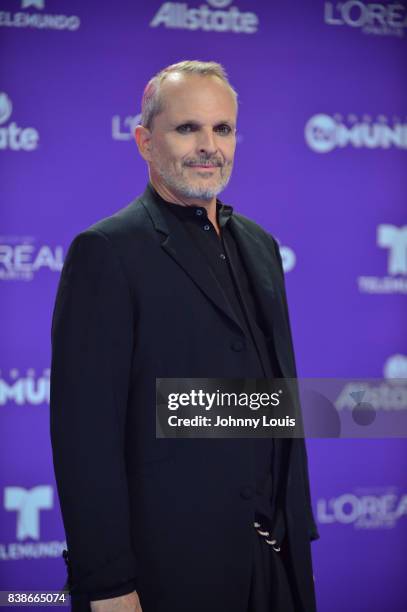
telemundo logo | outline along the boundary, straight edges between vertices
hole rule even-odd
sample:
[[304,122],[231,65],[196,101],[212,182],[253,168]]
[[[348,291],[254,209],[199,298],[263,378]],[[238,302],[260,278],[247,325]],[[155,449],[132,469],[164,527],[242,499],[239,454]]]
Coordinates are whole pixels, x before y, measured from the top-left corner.
[[42,486],[37,486],[29,490],[20,487],[10,486],[5,488],[4,495],[4,506],[6,511],[15,511],[17,514],[16,537],[19,541],[27,538],[31,538],[38,541],[40,537],[40,510],[49,510],[53,508],[53,490],[51,486],[44,485]]
[[376,121],[372,121],[371,116],[364,116],[361,121],[354,115],[350,115],[346,124],[341,115],[332,116],[320,113],[313,116],[307,121],[304,133],[306,142],[310,149],[317,153],[327,153],[339,148],[347,147],[376,149],[377,148],[388,149],[393,146],[402,149],[407,149],[407,123],[403,123],[396,118],[391,126],[387,117],[383,115],[379,116]]
[[387,250],[387,275],[383,276],[362,275],[357,278],[359,292],[375,294],[407,293],[407,226],[397,226],[393,224],[386,223],[377,225],[376,238],[376,243],[378,247]]
[[[70,15],[42,13],[45,8],[45,0],[21,0],[21,10],[16,12],[8,11],[0,11],[0,27],[19,28],[34,28],[44,30],[46,29],[76,31],[80,26],[80,18],[76,15]],[[35,12],[29,12],[25,9],[35,8]]]
[[21,486],[5,486],[3,496],[3,510],[9,513],[15,514],[16,524],[15,535],[10,535],[10,541],[0,543],[0,561],[48,558],[60,558],[63,550],[66,546],[66,540],[57,540],[43,541],[41,537],[41,520],[44,514],[54,510],[54,490],[52,486],[41,484],[28,489]]
[[229,6],[233,0],[207,0],[207,4],[202,4],[197,8],[191,8],[187,3],[169,2],[162,4],[150,23],[150,27],[155,28],[161,26],[173,29],[198,30],[216,32],[230,32],[240,34],[252,34],[257,32],[259,22],[258,17],[254,12],[241,12],[236,6]]

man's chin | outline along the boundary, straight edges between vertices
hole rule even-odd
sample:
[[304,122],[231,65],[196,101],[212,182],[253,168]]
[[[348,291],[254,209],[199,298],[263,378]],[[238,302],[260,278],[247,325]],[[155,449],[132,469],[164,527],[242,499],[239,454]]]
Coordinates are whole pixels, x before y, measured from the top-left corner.
[[198,177],[194,180],[181,180],[174,180],[174,177],[171,177],[162,173],[161,176],[164,184],[179,198],[198,199],[204,201],[209,201],[216,197],[219,193],[223,191],[230,180],[224,181],[214,180],[214,177]]
[[197,198],[205,200],[211,200],[224,190],[226,186],[228,181],[225,184],[218,181],[212,182],[209,177],[196,181],[192,184],[185,186],[185,196]]
[[186,189],[184,195],[190,198],[195,198],[205,200],[210,200],[217,196],[221,192],[223,188],[219,186],[214,187],[210,187],[206,185],[207,186],[203,186],[191,187],[190,189]]

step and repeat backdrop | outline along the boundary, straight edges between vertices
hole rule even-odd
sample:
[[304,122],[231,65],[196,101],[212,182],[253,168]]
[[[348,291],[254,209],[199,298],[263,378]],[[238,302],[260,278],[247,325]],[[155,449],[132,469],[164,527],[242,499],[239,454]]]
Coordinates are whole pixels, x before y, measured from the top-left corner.
[[[120,3],[71,0],[3,0],[0,4],[0,45],[2,61],[0,92],[1,224],[0,228],[1,348],[0,373],[0,589],[57,589],[65,583],[65,567],[61,554],[65,541],[53,473],[49,435],[50,325],[57,284],[67,249],[74,236],[90,224],[124,206],[144,190],[148,174],[132,137],[132,127],[139,122],[141,93],[148,79],[164,66],[187,58],[222,62],[239,94],[238,144],[233,178],[221,198],[277,237],[283,257],[299,373],[303,377],[372,377],[372,390],[390,410],[407,409],[406,399],[394,398],[392,378],[407,377],[406,293],[407,289],[407,7],[405,2],[242,0],[190,0],[183,2],[124,0]],[[407,440],[396,438],[368,440],[325,439],[308,441],[313,507],[322,539],[312,544],[318,604],[320,612],[401,612],[407,610]]]

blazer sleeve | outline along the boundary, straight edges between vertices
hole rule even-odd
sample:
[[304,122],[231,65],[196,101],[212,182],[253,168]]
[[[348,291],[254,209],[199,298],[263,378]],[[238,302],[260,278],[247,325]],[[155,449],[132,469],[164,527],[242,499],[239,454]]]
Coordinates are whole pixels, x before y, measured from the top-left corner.
[[134,579],[136,572],[135,557],[131,547],[129,511],[124,449],[127,399],[129,384],[133,340],[132,303],[128,285],[118,257],[105,233],[93,229],[80,233],[70,245],[61,274],[53,314],[51,335],[52,345],[50,405],[50,425],[54,467],[68,549],[68,570],[71,593],[105,592],[112,588],[116,589]]
[[[296,465],[300,466],[301,472],[301,478],[304,488],[306,507],[308,529],[310,540],[312,541],[320,538],[313,512],[311,500],[309,477],[308,462],[305,439],[301,438],[294,438],[292,441],[292,460]],[[273,242],[275,251],[285,287],[284,273],[279,246],[276,240],[269,234]],[[284,288],[283,300],[285,313],[290,332],[290,339],[291,349],[294,353],[287,299]]]

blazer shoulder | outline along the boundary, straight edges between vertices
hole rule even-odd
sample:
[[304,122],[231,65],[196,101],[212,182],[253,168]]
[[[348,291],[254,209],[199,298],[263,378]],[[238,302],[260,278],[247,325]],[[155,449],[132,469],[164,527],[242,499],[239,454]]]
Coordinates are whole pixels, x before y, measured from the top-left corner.
[[269,243],[271,242],[274,248],[278,247],[278,243],[274,236],[257,223],[251,219],[240,213],[234,213],[233,216],[238,226],[242,227],[252,235],[258,239],[261,239]]
[[[108,243],[118,255],[125,256],[130,252],[141,249],[145,246],[147,240],[150,242],[153,233],[151,221],[142,203],[141,196],[136,198],[126,206],[118,210],[114,213],[95,222],[82,230],[73,238],[72,243],[80,242],[84,240],[95,244],[95,248],[103,242]],[[105,239],[99,241],[97,237]]]
[[123,207],[112,214],[99,220],[86,228],[84,232],[93,231],[103,234],[112,241],[125,238],[126,235],[132,235],[134,239],[134,233],[140,233],[152,226],[144,208],[141,203],[141,197],[137,197],[131,202],[127,206]]

